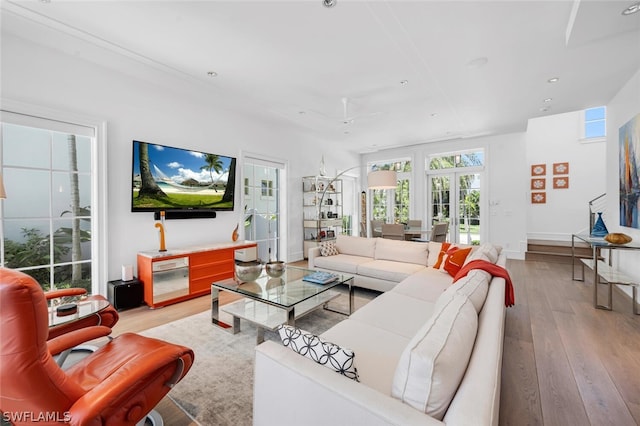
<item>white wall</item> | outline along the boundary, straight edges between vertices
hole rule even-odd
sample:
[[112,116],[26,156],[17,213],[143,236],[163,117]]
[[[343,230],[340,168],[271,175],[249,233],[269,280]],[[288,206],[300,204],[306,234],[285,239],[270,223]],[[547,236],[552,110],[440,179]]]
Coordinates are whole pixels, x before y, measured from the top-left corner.
[[442,142],[421,144],[407,148],[391,149],[365,155],[364,162],[411,157],[412,163],[412,180],[413,184],[411,208],[411,217],[426,219],[427,197],[427,189],[425,185],[425,159],[432,154],[443,153],[480,148],[484,148],[486,155],[486,164],[485,181],[481,183],[481,203],[483,203],[483,239],[502,246],[509,258],[523,258],[526,247],[523,243],[526,239],[526,209],[525,202],[527,194],[524,185],[526,184],[522,170],[526,169],[525,156],[525,146],[526,136],[523,132],[511,134]]
[[[132,144],[134,139],[239,157],[243,150],[282,160],[289,165],[287,187],[301,188],[301,177],[317,171],[321,154],[325,153],[325,163],[342,169],[357,163],[357,157],[341,151],[340,156],[331,154],[331,143],[313,138],[282,124],[232,111],[222,99],[194,84],[192,92],[176,90],[185,82],[168,75],[158,78],[157,70],[150,70],[150,80],[141,80],[64,52],[3,33],[2,39],[1,78],[2,98],[73,113],[79,113],[97,117],[107,122],[108,182],[107,206],[108,236],[108,280],[119,279],[121,264],[135,264],[137,251],[152,250],[158,248],[158,235],[152,213],[130,213]],[[219,212],[216,219],[167,220],[166,231],[167,248],[195,245],[230,240],[232,231],[242,216],[241,182],[238,175],[235,212]],[[302,259],[302,237],[301,191],[289,191],[288,208],[288,246],[280,250],[291,260]],[[166,84],[156,83],[166,77]]]
[[[527,202],[527,233],[529,239],[537,239],[571,241],[571,234],[589,231],[589,215],[588,202],[606,192],[606,164],[605,160],[606,142],[585,143],[580,141],[581,111],[536,118],[529,120],[526,139],[526,166],[524,171],[528,177],[526,181],[526,189],[530,188],[531,164],[546,164],[546,204],[532,204],[528,195]],[[553,163],[569,162],[569,187],[565,189],[553,189]],[[611,211],[605,211],[602,216],[607,225],[610,221]]]
[[[619,165],[618,161],[619,149],[619,128],[640,113],[640,70],[635,74],[612,100],[608,105],[607,142],[606,160],[607,170],[607,182],[606,186],[608,211],[619,212]],[[614,259],[621,270],[640,281],[640,251],[622,251],[618,250]],[[632,237],[635,243],[640,242],[640,229],[620,226],[619,216],[615,215],[606,224],[609,232],[622,232]],[[622,289],[630,293],[630,288],[622,286]]]

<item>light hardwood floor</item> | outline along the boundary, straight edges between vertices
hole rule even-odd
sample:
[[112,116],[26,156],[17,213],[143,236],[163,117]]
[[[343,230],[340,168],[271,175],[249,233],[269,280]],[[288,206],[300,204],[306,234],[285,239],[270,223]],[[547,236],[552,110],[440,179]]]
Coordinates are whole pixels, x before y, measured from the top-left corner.
[[[547,425],[551,426],[596,425],[640,425],[640,317],[632,314],[631,299],[614,290],[614,311],[597,310],[593,306],[593,280],[588,273],[585,282],[572,281],[570,265],[532,261],[509,260],[507,266],[515,286],[516,306],[507,309],[502,375],[500,425]],[[139,331],[210,309],[210,298],[206,296],[155,310],[144,307],[122,312],[113,334],[129,331]],[[165,419],[165,424],[180,426],[196,425],[166,397],[158,407]],[[605,297],[605,286],[601,285],[601,297]]]

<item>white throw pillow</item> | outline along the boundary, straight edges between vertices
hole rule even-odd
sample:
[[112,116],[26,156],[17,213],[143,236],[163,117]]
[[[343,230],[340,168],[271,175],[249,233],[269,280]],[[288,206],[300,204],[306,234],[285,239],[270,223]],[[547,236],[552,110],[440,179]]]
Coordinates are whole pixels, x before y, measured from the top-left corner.
[[355,353],[351,350],[326,341],[315,335],[295,327],[286,324],[279,327],[278,330],[283,345],[302,355],[355,381],[359,381],[358,373],[354,363]]
[[497,262],[501,248],[493,245],[489,243],[486,243],[481,245],[474,250],[472,252],[465,261],[465,264],[469,263],[470,261],[480,259],[487,260],[494,264]]
[[442,243],[440,242],[429,241],[428,244],[428,257],[427,266],[432,267],[436,264],[437,261],[442,247]]
[[395,373],[392,388],[392,396],[441,421],[465,373],[477,334],[478,316],[473,306],[466,296],[457,294],[450,301],[434,311],[433,315],[409,343],[402,354]]

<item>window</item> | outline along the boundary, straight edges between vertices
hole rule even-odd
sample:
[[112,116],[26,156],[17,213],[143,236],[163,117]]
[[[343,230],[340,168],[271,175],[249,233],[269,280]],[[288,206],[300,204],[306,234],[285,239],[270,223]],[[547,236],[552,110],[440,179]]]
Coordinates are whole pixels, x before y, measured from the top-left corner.
[[273,180],[262,180],[261,183],[261,195],[264,197],[273,197]]
[[585,110],[583,116],[582,139],[601,139],[606,137],[606,107],[602,106],[600,107],[591,108]]
[[[8,197],[3,203],[1,227],[2,247],[1,253],[3,266],[19,270],[35,278],[45,290],[73,287],[85,288],[89,293],[99,293],[99,279],[96,275],[98,258],[95,242],[97,231],[97,197],[93,189],[97,177],[92,168],[95,153],[96,129],[4,112],[1,133],[2,171]],[[22,124],[14,124],[12,118]],[[31,121],[33,125],[22,125]]]
[[383,220],[386,222],[401,223],[405,223],[409,220],[410,212],[411,164],[410,159],[391,162],[381,162],[370,165],[370,170],[396,170],[397,174],[398,182],[397,186],[395,190],[372,190],[372,218],[375,220]]

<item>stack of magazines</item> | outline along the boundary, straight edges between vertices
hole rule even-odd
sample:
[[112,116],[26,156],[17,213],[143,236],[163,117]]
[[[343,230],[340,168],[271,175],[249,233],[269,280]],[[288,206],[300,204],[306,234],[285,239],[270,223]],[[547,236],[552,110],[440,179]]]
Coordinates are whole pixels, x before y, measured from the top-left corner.
[[313,273],[308,275],[303,278],[304,281],[320,284],[326,284],[334,281],[338,279],[338,275],[332,273],[321,271],[317,271]]

